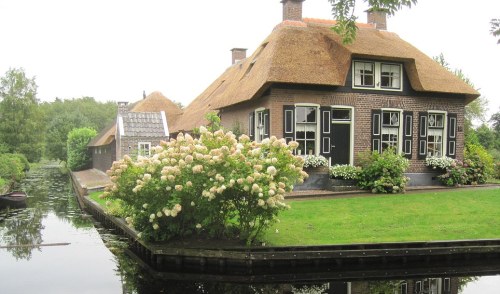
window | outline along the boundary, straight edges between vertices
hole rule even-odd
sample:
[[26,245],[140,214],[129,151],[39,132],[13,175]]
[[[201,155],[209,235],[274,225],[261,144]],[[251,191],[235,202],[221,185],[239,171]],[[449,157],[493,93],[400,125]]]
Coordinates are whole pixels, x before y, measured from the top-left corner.
[[432,156],[447,156],[455,159],[456,151],[457,123],[457,113],[447,113],[444,111],[430,111],[428,112],[419,112],[418,150],[418,158],[421,159]]
[[381,66],[381,75],[380,84],[381,88],[401,89],[400,83],[401,65],[393,64],[386,64],[382,63]]
[[296,121],[295,130],[295,139],[299,144],[297,151],[298,155],[307,155],[316,154],[316,150],[317,128],[318,128],[317,119],[318,107],[303,106],[299,106],[295,108],[295,123]]
[[267,120],[266,116],[269,115],[264,111],[257,111],[256,114],[256,124],[257,122],[256,129],[256,138],[255,138],[257,142],[261,142],[263,139],[267,137],[266,134],[266,128],[267,128],[266,124]]
[[429,112],[427,122],[428,126],[427,137],[427,156],[436,156],[440,157],[443,156],[443,150],[444,128],[444,114],[430,113]]
[[150,151],[151,143],[147,142],[139,142],[138,145],[138,155],[143,156],[150,156]]
[[402,90],[402,65],[394,63],[375,62],[363,61],[353,61],[353,88],[369,88],[377,90],[400,91]]
[[257,142],[261,142],[264,138],[269,138],[270,128],[269,130],[270,124],[270,113],[269,109],[259,108],[249,113],[249,136],[251,140],[255,140]]
[[354,64],[354,84],[355,86],[366,87],[374,87],[374,68],[375,64],[372,62],[365,62],[355,61]]
[[412,152],[413,146],[413,111],[404,111],[400,109],[372,109],[371,133],[372,151],[376,151],[380,153],[389,148],[393,148],[396,153],[403,154],[406,158],[411,159],[413,154]]
[[382,137],[381,141],[382,145],[382,151],[387,150],[385,149],[392,148],[396,150],[399,150],[399,140],[400,118],[400,111],[382,111]]

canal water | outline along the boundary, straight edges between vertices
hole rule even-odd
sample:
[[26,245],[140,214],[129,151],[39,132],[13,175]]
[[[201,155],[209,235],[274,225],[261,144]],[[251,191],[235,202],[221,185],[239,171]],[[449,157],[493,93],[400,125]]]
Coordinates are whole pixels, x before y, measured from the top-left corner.
[[17,187],[29,195],[26,208],[0,211],[0,293],[129,293],[343,293],[429,293],[442,294],[500,293],[500,275],[462,277],[434,276],[393,280],[376,280],[372,281],[359,279],[353,281],[331,280],[311,281],[299,283],[293,280],[277,283],[270,281],[256,284],[225,282],[223,276],[207,273],[202,276],[170,275],[167,280],[144,268],[132,255],[126,253],[127,243],[118,236],[103,228],[88,215],[81,211],[72,190],[69,176],[62,173],[57,165],[48,165],[29,172],[28,177]]

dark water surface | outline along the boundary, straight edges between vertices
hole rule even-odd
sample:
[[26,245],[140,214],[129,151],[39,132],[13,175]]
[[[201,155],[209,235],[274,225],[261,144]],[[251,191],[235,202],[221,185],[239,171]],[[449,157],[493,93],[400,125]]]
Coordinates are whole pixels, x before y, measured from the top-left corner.
[[468,293],[500,293],[500,276],[458,277],[437,276],[408,279],[369,281],[321,281],[298,284],[293,282],[248,284],[225,283],[223,277],[207,273],[203,276],[170,276],[169,280],[160,279],[153,273],[147,271],[125,252],[126,244],[121,238],[102,228],[79,208],[72,190],[68,175],[62,175],[58,166],[54,165],[31,171],[18,188],[27,192],[29,196],[26,208],[15,210],[0,210],[0,293],[193,293],[353,293]]

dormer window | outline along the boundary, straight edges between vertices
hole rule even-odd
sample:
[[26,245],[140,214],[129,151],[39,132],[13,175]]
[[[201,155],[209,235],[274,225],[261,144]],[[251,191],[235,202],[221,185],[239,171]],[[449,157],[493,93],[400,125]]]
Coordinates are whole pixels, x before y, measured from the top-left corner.
[[371,89],[379,90],[398,91],[402,91],[402,65],[400,64],[383,62],[367,61],[353,61],[353,88],[362,89],[366,88]]

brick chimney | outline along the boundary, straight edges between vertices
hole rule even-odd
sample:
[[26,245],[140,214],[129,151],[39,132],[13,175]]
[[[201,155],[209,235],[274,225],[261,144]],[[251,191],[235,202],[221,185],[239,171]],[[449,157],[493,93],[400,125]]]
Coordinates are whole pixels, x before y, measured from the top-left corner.
[[372,24],[374,24],[376,29],[381,30],[387,30],[387,20],[386,22],[387,11],[384,9],[377,9],[371,8],[366,11],[367,13],[367,23]]
[[247,49],[245,48],[234,48],[230,50],[232,53],[232,63],[233,65],[238,62],[246,58],[246,53]]
[[116,103],[118,104],[118,114],[124,114],[128,112],[128,102],[120,102]]
[[283,21],[289,20],[294,21],[302,21],[302,2],[305,0],[282,0],[281,3],[283,3]]

